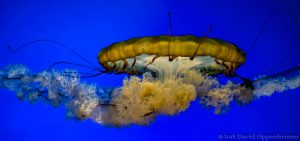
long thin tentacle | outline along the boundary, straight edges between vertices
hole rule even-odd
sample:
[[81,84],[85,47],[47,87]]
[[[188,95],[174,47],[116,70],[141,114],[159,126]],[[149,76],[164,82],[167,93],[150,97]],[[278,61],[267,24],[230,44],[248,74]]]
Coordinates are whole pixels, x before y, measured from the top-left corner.
[[102,70],[98,68],[95,68],[84,65],[71,62],[61,61],[57,61],[59,62],[56,62],[50,65],[51,66],[47,69],[50,70],[55,66],[61,64],[67,64],[81,67],[86,68],[100,72],[99,71],[101,72]]
[[[190,59],[191,60],[193,60],[197,53],[199,48],[201,45],[202,41],[200,40],[196,49],[193,55]],[[210,25],[207,32],[206,33],[204,37],[206,38],[211,30],[212,26],[211,28],[211,25]]]
[[171,43],[172,29],[172,22],[171,15],[170,2],[171,1],[167,0],[167,3],[169,7],[168,12],[168,28],[169,26],[168,31],[169,40],[168,43],[168,53],[169,61],[171,61],[175,58],[171,57],[170,51]]
[[7,48],[8,48],[10,52],[15,53],[24,48],[32,45],[37,43],[44,42],[48,42],[56,44],[66,49],[70,52],[75,55],[81,59],[85,62],[94,67],[96,67],[96,65],[95,65],[91,62],[72,49],[69,47],[65,45],[64,44],[54,40],[44,39],[38,39],[40,40],[36,40],[26,43],[25,43],[15,48],[10,47],[12,46],[7,46]]

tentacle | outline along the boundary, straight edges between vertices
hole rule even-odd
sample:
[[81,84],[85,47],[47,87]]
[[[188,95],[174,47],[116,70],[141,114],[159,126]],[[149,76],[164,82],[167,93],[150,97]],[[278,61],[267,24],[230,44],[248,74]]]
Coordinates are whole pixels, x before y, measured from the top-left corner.
[[[201,40],[200,40],[198,45],[192,57],[190,57],[190,61],[191,59],[192,61],[197,54],[199,48],[202,42]],[[210,25],[207,32],[206,33],[204,37],[206,38],[211,30],[212,26],[211,28],[211,25]]]
[[53,69],[54,66],[61,64],[67,64],[81,67],[86,68],[97,71],[101,71],[101,69],[97,68],[95,68],[84,65],[71,62],[61,61],[57,61],[59,62],[54,62],[53,65],[52,63],[48,69],[49,70]]
[[152,64],[155,60],[156,59],[161,56],[156,56],[154,57],[153,58],[151,62],[149,62],[146,66],[145,64],[144,70],[146,70],[148,66],[148,65]]
[[10,52],[15,53],[16,53],[20,50],[24,48],[40,42],[48,42],[53,43],[59,45],[59,46],[64,48],[76,56],[83,60],[83,61],[96,68],[96,65],[95,65],[87,59],[82,56],[74,50],[67,46],[62,43],[59,42],[54,40],[44,39],[38,39],[40,40],[36,40],[26,43],[25,43],[15,48],[10,47],[12,46],[7,46],[7,48],[8,48]]
[[168,53],[169,61],[173,61],[174,58],[171,56],[170,51],[171,44],[172,32],[172,23],[171,14],[170,1],[167,0],[167,4],[169,5],[168,14],[168,21],[169,25],[168,23],[169,26],[168,31],[169,29],[168,36],[169,34],[168,49]]
[[133,58],[134,60],[131,66],[128,70],[128,72],[132,72],[131,71],[133,68],[136,62],[136,58]]

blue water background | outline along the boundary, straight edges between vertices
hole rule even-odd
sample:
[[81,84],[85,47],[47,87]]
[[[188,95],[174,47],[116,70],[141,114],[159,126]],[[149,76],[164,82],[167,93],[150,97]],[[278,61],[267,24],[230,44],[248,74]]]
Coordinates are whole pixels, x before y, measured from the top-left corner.
[[[168,8],[171,7],[173,35],[187,35],[204,36],[210,24],[212,29],[208,36],[222,39],[237,45],[245,51],[247,55],[247,62],[236,71],[240,74],[252,79],[258,75],[275,73],[300,64],[300,48],[299,37],[295,39],[295,23],[292,16],[277,9],[291,10],[299,19],[300,15],[300,3],[296,0],[211,0],[173,0],[169,7],[165,0],[128,0],[124,1],[106,0],[93,1],[39,0],[0,0],[0,66],[19,63],[25,64],[35,72],[39,72],[48,68],[50,64],[56,61],[69,61],[81,63],[85,63],[77,57],[54,43],[40,43],[22,50],[15,54],[10,53],[5,46],[9,45],[15,47],[27,42],[39,39],[50,39],[64,43],[92,62],[97,65],[97,55],[98,51],[113,43],[135,37],[168,35]],[[89,120],[84,121],[66,120],[64,107],[55,108],[42,103],[31,105],[27,102],[22,102],[18,100],[13,92],[1,89],[0,94],[0,137],[0,141],[28,140],[32,141],[49,140],[102,140],[174,140],[217,140],[219,135],[223,133],[294,133],[300,135],[300,88],[290,91],[263,98],[241,107],[233,103],[227,114],[215,115],[212,110],[204,108],[197,102],[193,102],[188,110],[175,116],[159,116],[154,123],[148,126],[131,126],[123,128],[116,128],[104,127]],[[120,86],[125,75],[106,74],[99,77],[84,80],[91,83],[96,83],[101,86]],[[270,14],[272,15],[251,54],[247,52],[257,36],[265,20]],[[76,67],[63,65],[57,69]]]

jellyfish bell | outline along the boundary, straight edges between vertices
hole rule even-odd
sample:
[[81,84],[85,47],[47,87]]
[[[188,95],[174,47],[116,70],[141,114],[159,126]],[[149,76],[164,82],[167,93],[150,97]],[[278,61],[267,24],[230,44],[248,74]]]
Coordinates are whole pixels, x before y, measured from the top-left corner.
[[188,70],[195,70],[200,73],[205,74],[215,74],[224,73],[228,75],[235,72],[235,69],[245,62],[245,53],[235,45],[218,39],[190,36],[154,36],[150,37],[134,38],[121,42],[115,43],[101,50],[98,54],[98,62],[106,69],[104,70],[117,73],[138,74],[142,74],[146,72],[150,72],[156,76],[160,80],[165,80],[165,79],[179,76],[181,72]]

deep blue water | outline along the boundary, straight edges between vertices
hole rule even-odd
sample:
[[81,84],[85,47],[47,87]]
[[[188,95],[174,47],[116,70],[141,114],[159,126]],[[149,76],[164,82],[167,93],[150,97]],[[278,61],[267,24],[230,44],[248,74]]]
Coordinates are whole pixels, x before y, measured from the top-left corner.
[[[22,50],[15,54],[10,53],[5,46],[9,45],[15,47],[27,42],[39,39],[49,39],[61,42],[67,45],[95,64],[97,64],[96,58],[98,51],[112,43],[135,37],[162,35],[168,35],[168,8],[171,7],[172,17],[173,35],[188,35],[203,36],[211,24],[212,30],[207,36],[222,39],[236,44],[247,53],[247,62],[237,70],[238,73],[251,79],[258,75],[276,73],[300,64],[300,40],[295,35],[296,31],[294,17],[290,14],[279,11],[286,10],[291,11],[299,20],[300,16],[300,2],[296,0],[247,0],[243,1],[235,0],[226,1],[216,0],[172,0],[170,6],[163,0],[91,1],[70,1],[8,0],[0,0],[0,53],[1,57],[0,66],[19,63],[29,66],[33,71],[37,72],[47,69],[51,63],[62,60],[83,63],[80,59],[64,49],[52,43],[40,43]],[[132,126],[121,128],[104,127],[89,120],[84,121],[66,120],[64,107],[54,108],[46,104],[39,103],[34,105],[18,100],[13,92],[6,90],[0,89],[1,108],[0,125],[0,141],[23,140],[166,140],[217,140],[220,133],[241,133],[250,134],[257,133],[268,134],[284,133],[300,135],[300,88],[294,90],[262,98],[242,107],[232,103],[231,109],[226,114],[214,115],[213,111],[202,107],[194,101],[188,110],[175,116],[159,116],[155,122],[148,126]],[[121,86],[124,75],[107,74],[94,78],[84,80],[88,82],[106,86]],[[251,53],[247,52],[253,43],[268,15],[272,15]],[[57,68],[72,68],[74,67],[65,65]]]

